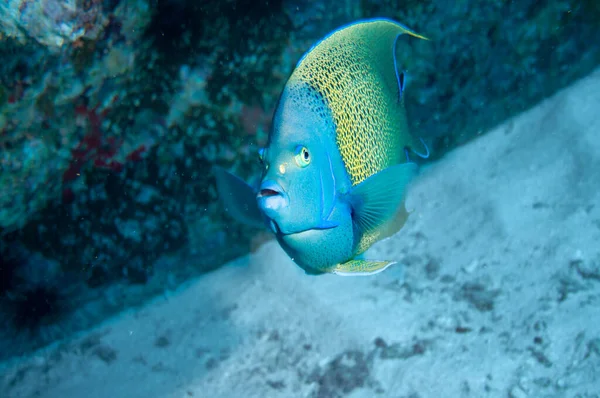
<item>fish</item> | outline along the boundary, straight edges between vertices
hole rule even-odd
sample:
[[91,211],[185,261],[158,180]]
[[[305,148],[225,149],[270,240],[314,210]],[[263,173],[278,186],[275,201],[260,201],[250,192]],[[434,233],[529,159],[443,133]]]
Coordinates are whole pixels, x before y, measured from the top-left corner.
[[373,275],[396,263],[389,259],[365,259],[365,251],[375,243],[398,232],[407,221],[409,214],[405,206],[406,191],[418,172],[418,166],[410,157],[429,158],[429,149],[422,138],[414,136],[409,132],[404,105],[406,74],[399,70],[396,54],[396,42],[404,35],[429,40],[394,20],[379,18],[357,21],[335,30],[317,42],[302,56],[285,84],[276,106],[266,145],[257,152],[262,168],[259,184],[253,186],[218,165],[213,167],[218,194],[228,214],[240,222],[253,227],[270,229],[285,252],[306,274]]

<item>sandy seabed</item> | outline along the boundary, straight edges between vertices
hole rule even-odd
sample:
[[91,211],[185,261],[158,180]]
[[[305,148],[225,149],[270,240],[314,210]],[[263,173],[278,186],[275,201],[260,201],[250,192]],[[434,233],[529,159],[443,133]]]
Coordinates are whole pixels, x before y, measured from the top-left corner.
[[467,397],[600,397],[600,70],[424,169],[408,194],[408,207],[415,210],[406,227],[395,236],[372,247],[368,257],[399,261],[397,265],[373,277],[306,276],[272,240],[258,250],[140,308],[132,309],[75,338],[1,365],[0,372],[0,397],[89,398],[124,397],[276,397],[388,397],[392,398]]

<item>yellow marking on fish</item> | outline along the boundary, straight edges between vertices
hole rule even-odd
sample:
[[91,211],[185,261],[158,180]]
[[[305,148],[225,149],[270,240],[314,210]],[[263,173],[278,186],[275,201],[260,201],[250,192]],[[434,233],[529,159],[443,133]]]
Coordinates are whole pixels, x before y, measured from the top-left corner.
[[404,108],[398,102],[398,85],[394,68],[394,44],[397,36],[403,32],[422,39],[426,38],[404,28],[400,25],[387,20],[378,20],[356,24],[335,32],[311,50],[299,64],[288,81],[291,86],[307,83],[322,95],[330,109],[336,126],[336,142],[352,184],[356,185],[372,175],[390,166],[404,161],[404,147],[411,142],[408,134]]
[[359,275],[370,275],[375,274],[381,272],[396,262],[388,261],[366,260],[354,259],[342,264],[338,264],[331,272],[340,275],[352,276]]

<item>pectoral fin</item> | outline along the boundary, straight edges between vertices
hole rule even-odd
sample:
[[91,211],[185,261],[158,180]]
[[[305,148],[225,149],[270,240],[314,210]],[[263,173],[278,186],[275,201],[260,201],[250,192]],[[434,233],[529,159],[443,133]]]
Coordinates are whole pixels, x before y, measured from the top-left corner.
[[363,259],[354,259],[347,262],[335,266],[331,273],[343,276],[360,276],[373,275],[383,271],[390,266],[397,262],[385,261],[379,261]]
[[349,196],[350,203],[352,207],[354,220],[361,232],[364,233],[376,230],[384,226],[388,226],[392,220],[396,217],[403,204],[407,187],[417,172],[417,165],[414,163],[404,163],[392,166],[368,178],[364,181],[356,186],[350,191]]
[[216,179],[217,191],[227,213],[241,223],[258,228],[265,228],[263,216],[256,202],[256,194],[255,190],[241,179],[218,166],[213,166],[213,172]]
[[380,229],[380,233],[378,237],[379,241],[390,237],[397,233],[405,224],[410,214],[406,209],[404,201],[403,201],[400,206],[397,212],[388,223],[384,224]]

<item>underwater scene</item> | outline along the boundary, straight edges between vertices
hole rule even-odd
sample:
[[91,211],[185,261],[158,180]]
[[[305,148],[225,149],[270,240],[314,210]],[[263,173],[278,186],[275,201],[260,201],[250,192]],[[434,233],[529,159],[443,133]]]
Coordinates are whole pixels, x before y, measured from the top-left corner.
[[600,398],[600,0],[0,0],[0,398],[297,398]]

